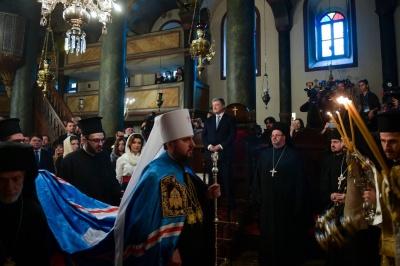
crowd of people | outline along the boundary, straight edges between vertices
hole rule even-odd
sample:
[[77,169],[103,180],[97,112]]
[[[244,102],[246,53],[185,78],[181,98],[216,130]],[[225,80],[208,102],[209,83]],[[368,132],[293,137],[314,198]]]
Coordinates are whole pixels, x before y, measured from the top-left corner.
[[[236,199],[232,168],[235,152],[235,141],[238,129],[235,117],[226,113],[224,98],[213,98],[212,111],[204,118],[191,118],[188,109],[172,111],[161,115],[149,114],[142,125],[142,129],[149,127],[145,135],[137,133],[130,127],[116,133],[113,148],[109,154],[104,152],[105,135],[101,117],[92,117],[66,123],[66,132],[51,144],[49,137],[34,133],[29,138],[29,144],[26,144],[17,118],[0,120],[0,211],[2,217],[8,217],[6,226],[0,229],[0,265],[24,265],[36,263],[40,265],[67,265],[54,263],[55,256],[61,254],[62,260],[83,265],[94,265],[93,260],[109,265],[214,265],[216,260],[214,220],[214,204],[216,200],[230,211],[236,208]],[[368,141],[359,142],[363,137],[359,135],[353,140],[342,134],[349,126],[337,128],[326,126],[320,134],[329,134],[330,149],[327,153],[322,164],[319,182],[320,205],[335,209],[338,217],[343,216],[354,202],[348,200],[359,196],[360,208],[381,208],[369,216],[371,220],[351,234],[340,227],[343,245],[329,243],[326,252],[326,265],[354,265],[361,262],[365,265],[394,265],[396,259],[394,249],[383,245],[388,241],[394,243],[394,232],[398,231],[400,189],[396,179],[400,157],[400,111],[396,107],[381,113],[379,100],[368,90],[368,81],[361,79],[359,115],[370,132],[376,134],[379,140],[377,144],[391,173],[378,179],[381,184],[386,184],[387,188],[383,191],[374,182],[367,182],[359,194],[355,193],[347,179],[372,174],[356,164],[369,156]],[[250,205],[258,208],[260,236],[258,261],[260,265],[301,265],[305,258],[305,247],[307,231],[314,226],[313,214],[311,210],[308,172],[293,140],[305,127],[302,119],[297,119],[289,126],[271,116],[266,118],[264,132],[260,125],[254,124],[245,139],[249,171]],[[75,220],[76,224],[69,230],[82,231],[79,225],[87,222],[82,213],[70,218],[50,208],[54,200],[64,200],[83,213],[101,216],[113,224],[105,230],[96,222],[77,239],[64,228],[62,233],[55,225],[69,219]],[[201,134],[205,160],[210,178],[206,181],[198,177],[190,167],[195,145],[192,137],[197,133]],[[76,246],[76,242],[85,242],[72,254],[65,251],[64,246]],[[376,157],[365,160],[369,167],[380,166]],[[62,183],[74,187],[73,193],[60,188]],[[52,173],[56,180],[55,184],[43,181],[52,176],[45,173]],[[42,193],[52,193],[52,197],[45,199]],[[354,153],[361,157],[354,161]],[[116,210],[114,217],[107,214]],[[288,249],[292,255],[287,257]],[[323,240],[329,239],[329,234]]]
[[163,73],[159,71],[155,73],[155,84],[169,83],[172,82],[180,82],[184,80],[184,73],[183,68],[179,67],[178,67],[174,74],[169,71],[168,69],[165,73],[165,75],[163,75]]

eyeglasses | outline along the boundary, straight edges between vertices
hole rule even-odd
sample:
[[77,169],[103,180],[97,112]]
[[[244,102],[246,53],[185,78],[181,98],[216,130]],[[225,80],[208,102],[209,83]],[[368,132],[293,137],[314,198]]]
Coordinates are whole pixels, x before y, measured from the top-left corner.
[[285,136],[281,134],[275,134],[277,135],[273,135],[269,136],[272,137],[270,138]]
[[101,142],[104,143],[105,141],[105,139],[88,139],[88,140],[93,142],[97,144]]

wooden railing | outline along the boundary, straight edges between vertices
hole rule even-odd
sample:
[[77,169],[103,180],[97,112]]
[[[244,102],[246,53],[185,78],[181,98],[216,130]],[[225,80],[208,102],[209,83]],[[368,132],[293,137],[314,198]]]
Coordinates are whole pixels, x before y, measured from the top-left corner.
[[71,121],[73,114],[53,86],[45,99],[40,88],[36,87],[35,97],[36,101],[35,107],[36,111],[35,117],[37,130],[40,133],[49,135],[53,140],[57,138],[61,135],[66,133],[64,121]]
[[73,118],[73,114],[64,100],[53,86],[52,85],[48,93],[47,99],[59,117],[63,123],[64,124],[69,121]]

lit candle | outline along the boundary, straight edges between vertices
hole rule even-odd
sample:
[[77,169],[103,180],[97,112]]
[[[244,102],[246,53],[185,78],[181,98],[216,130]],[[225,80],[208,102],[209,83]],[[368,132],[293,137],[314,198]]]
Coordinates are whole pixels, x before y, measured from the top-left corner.
[[389,172],[389,170],[382,156],[376,143],[371,134],[368,130],[365,124],[362,120],[354,105],[352,101],[349,101],[349,110],[351,111],[352,115],[355,119],[354,120],[358,128],[360,129],[361,133],[365,139],[374,155],[380,165],[382,169],[382,174],[385,179],[387,179],[387,175]]
[[338,116],[341,127],[345,138],[348,140],[348,138],[345,127],[344,126],[344,125],[340,114],[337,110],[336,113]]
[[337,100],[337,101],[345,106],[345,108],[347,111],[349,118],[351,133],[351,138],[353,142],[353,147],[356,148],[355,137],[353,125],[353,117],[349,109],[349,99],[342,96],[340,96]]
[[349,142],[348,143],[348,139],[345,136],[341,128],[338,124],[336,120],[330,112],[327,112],[327,113],[331,118],[334,124],[335,124],[335,128],[337,129],[339,133],[343,138],[346,145],[351,151],[352,149]]

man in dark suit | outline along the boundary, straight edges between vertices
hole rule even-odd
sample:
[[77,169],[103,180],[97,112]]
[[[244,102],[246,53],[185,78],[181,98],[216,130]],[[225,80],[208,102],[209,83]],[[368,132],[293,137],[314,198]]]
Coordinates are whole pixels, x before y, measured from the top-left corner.
[[30,143],[33,147],[33,149],[35,153],[36,160],[38,164],[38,168],[41,169],[45,169],[54,174],[55,172],[55,168],[53,159],[51,155],[47,150],[43,149],[42,148],[43,137],[39,134],[35,133],[31,135],[30,140],[31,138]]
[[74,135],[76,135],[75,130],[76,127],[75,122],[71,121],[68,121],[65,128],[66,129],[66,133],[62,135],[60,135],[56,141],[56,143],[63,143],[64,140],[68,137]]
[[205,120],[202,135],[202,139],[205,149],[205,158],[207,158],[209,178],[209,184],[213,183],[212,163],[211,154],[218,151],[218,161],[217,165],[218,169],[218,183],[222,186],[224,198],[228,200],[229,207],[234,207],[234,188],[232,164],[234,153],[234,141],[236,137],[237,130],[236,119],[232,116],[225,113],[225,102],[223,98],[214,98],[212,101],[214,115],[211,116]]

